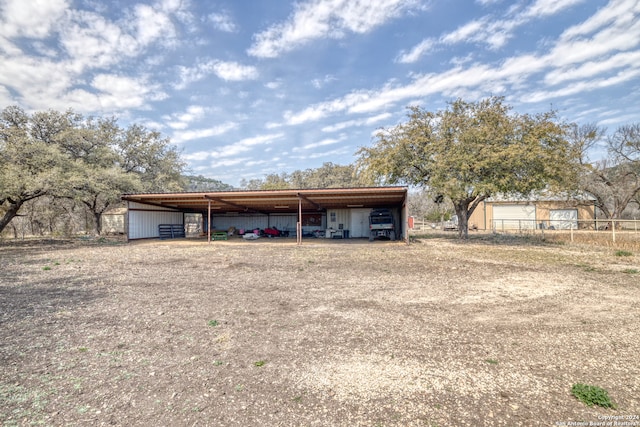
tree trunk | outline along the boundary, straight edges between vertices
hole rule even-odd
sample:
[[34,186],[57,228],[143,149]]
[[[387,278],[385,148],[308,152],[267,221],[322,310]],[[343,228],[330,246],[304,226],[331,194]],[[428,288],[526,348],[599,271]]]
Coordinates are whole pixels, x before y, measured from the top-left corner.
[[468,239],[468,220],[472,214],[482,201],[483,201],[490,195],[486,194],[482,194],[477,196],[465,199],[454,201],[454,207],[456,214],[458,217],[458,234],[461,239]]
[[4,229],[11,221],[17,214],[22,205],[23,205],[24,201],[20,199],[16,201],[9,201],[9,207],[2,218],[0,218],[0,234]]
[[101,218],[102,212],[95,211],[91,212],[93,213],[95,224],[95,228],[98,236],[102,234],[102,229]]
[[468,213],[469,202],[465,200],[466,201],[460,201],[454,204],[455,211],[458,218],[458,234],[461,239],[468,239],[468,221],[469,211]]
[[87,233],[89,228],[87,210],[91,215],[93,224],[93,228],[98,236],[101,235],[102,228],[101,219],[102,214],[106,208],[102,209],[97,209],[97,196],[95,196],[91,202],[84,200],[82,202],[87,208],[85,211],[85,226]]

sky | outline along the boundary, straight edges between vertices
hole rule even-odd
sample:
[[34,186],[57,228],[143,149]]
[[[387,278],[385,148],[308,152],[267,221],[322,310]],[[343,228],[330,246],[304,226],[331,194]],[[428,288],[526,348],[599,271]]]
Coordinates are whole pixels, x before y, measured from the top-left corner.
[[0,0],[0,108],[17,105],[29,112],[70,109],[88,116],[115,117],[122,128],[135,123],[159,132],[177,146],[188,166],[188,172],[239,186],[241,181],[321,166],[326,162],[343,165],[356,162],[358,148],[374,144],[376,131],[406,121],[408,105],[432,111],[447,108],[447,103],[459,98],[472,102],[491,96],[503,96],[514,112],[535,114],[555,109],[563,120],[580,124],[595,123],[613,132],[618,126],[640,122],[640,0],[299,0],[294,2],[285,0]]

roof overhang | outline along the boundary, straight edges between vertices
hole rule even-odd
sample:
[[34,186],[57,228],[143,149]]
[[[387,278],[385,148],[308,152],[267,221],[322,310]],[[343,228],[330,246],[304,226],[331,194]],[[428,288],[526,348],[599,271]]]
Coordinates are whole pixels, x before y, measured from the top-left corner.
[[127,194],[122,196],[122,200],[177,209],[187,212],[202,212],[207,211],[210,205],[213,212],[228,213],[270,214],[275,213],[291,213],[298,212],[300,205],[303,212],[321,212],[330,209],[361,208],[390,208],[402,206],[406,203],[407,187],[367,187],[365,188],[304,189],[245,191],[166,193]]

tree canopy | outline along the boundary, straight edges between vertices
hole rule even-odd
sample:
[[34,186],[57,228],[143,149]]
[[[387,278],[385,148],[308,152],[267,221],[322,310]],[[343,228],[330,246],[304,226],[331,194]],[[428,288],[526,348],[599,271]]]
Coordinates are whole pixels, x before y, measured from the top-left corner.
[[194,192],[219,191],[230,191],[234,190],[234,187],[221,181],[214,179],[205,177],[201,175],[194,176],[188,175],[184,177],[187,183],[186,190]]
[[432,194],[447,196],[452,202],[459,221],[460,237],[468,237],[468,218],[482,201],[494,194],[525,194],[551,186],[571,181],[575,173],[574,152],[565,137],[565,128],[557,119],[553,111],[535,115],[514,114],[501,97],[494,97],[475,102],[466,102],[459,99],[450,103],[446,109],[434,112],[426,111],[419,107],[410,107],[407,121],[396,126],[378,131],[374,146],[360,148],[358,166],[364,175],[383,183],[403,183],[427,188]]
[[72,111],[60,112],[51,110],[28,114],[18,107],[11,106],[0,112],[0,232],[4,229],[26,203],[45,196],[55,199],[68,199],[81,204],[94,216],[95,228],[100,233],[100,216],[108,208],[119,201],[122,193],[132,192],[173,191],[183,190],[185,184],[181,175],[184,165],[177,150],[157,132],[150,131],[139,125],[133,125],[125,129],[120,128],[113,118],[108,119],[85,117]]
[[[615,219],[620,218],[628,205],[640,196],[640,124],[635,124],[620,126],[613,134],[606,136],[606,129],[592,123],[579,126],[573,124],[570,130],[570,139],[579,155],[581,169],[578,184],[579,189],[586,192],[594,197],[596,205],[605,217]],[[594,151],[598,148],[604,149],[605,155],[600,159],[593,161],[589,159],[589,153]]]
[[241,185],[244,189],[254,190],[300,189],[319,188],[341,188],[360,187],[373,185],[372,181],[359,174],[355,165],[338,165],[331,162],[325,162],[321,167],[302,170],[297,170],[291,173],[270,174],[266,175],[264,179],[253,179],[248,181],[242,180]]

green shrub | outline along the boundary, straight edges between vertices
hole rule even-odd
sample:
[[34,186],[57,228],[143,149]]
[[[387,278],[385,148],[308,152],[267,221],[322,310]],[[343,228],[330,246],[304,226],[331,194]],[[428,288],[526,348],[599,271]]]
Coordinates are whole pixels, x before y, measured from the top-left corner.
[[590,407],[594,405],[600,406],[606,408],[611,408],[615,409],[616,407],[610,398],[607,391],[597,386],[586,385],[581,383],[577,383],[572,386],[571,391],[572,395],[585,404]]
[[634,255],[632,253],[632,252],[627,251],[623,250],[618,250],[615,252],[615,256],[620,257],[626,257]]

